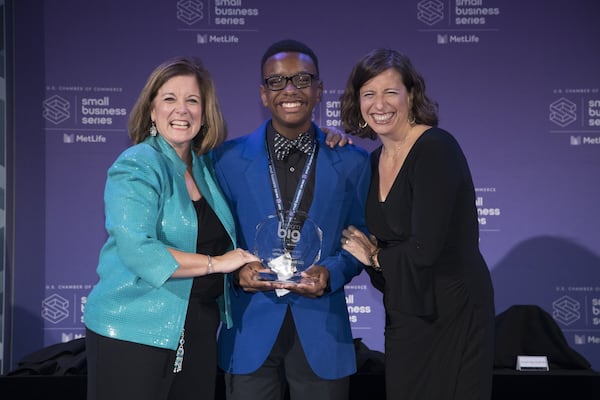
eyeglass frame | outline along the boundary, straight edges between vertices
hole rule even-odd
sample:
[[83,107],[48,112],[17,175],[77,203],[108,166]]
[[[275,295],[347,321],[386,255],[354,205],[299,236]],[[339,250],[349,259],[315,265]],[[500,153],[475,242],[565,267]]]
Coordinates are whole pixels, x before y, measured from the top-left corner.
[[[263,81],[266,88],[272,91],[280,91],[286,88],[289,82],[291,82],[293,86],[297,89],[303,89],[312,86],[313,82],[318,81],[319,79],[318,75],[306,72],[300,72],[291,76],[287,76],[276,74],[266,77]],[[294,83],[294,79],[301,76],[309,76],[311,80],[309,84],[305,86],[299,87]],[[285,81],[284,85],[279,89],[274,89],[269,86],[268,81],[274,78],[278,78]]]

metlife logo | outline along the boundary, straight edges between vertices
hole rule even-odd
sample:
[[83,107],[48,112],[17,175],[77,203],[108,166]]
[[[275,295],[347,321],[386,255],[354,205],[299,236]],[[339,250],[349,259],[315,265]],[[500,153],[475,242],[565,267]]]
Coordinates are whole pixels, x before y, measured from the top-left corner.
[[83,134],[67,133],[63,133],[63,143],[67,144],[78,143],[107,143],[107,137],[101,134]]

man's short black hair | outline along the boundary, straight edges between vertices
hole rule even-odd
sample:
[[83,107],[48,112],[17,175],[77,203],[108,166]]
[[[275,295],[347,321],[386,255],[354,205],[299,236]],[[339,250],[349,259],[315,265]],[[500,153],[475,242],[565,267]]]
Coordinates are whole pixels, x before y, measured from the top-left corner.
[[262,58],[261,65],[261,73],[267,59],[272,56],[279,53],[284,52],[295,52],[307,55],[311,58],[315,66],[317,77],[319,73],[318,59],[316,55],[311,48],[310,48],[305,44],[299,41],[291,39],[286,39],[277,42],[271,45],[265,52]]

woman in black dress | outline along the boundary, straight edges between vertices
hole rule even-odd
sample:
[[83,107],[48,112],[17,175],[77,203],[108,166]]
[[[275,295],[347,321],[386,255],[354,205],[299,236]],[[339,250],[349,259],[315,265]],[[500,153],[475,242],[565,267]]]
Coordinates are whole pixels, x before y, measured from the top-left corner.
[[467,161],[458,143],[452,135],[438,127],[437,105],[427,97],[423,79],[406,56],[394,50],[375,49],[361,59],[353,68],[342,99],[342,121],[347,132],[360,137],[380,138],[382,145],[371,154],[372,178],[366,209],[367,227],[372,236],[368,237],[351,225],[343,232],[342,247],[366,265],[372,284],[382,292],[386,314],[385,331],[386,392],[388,399],[460,399],[491,399],[494,343],[493,338],[495,316],[492,285],[489,270],[479,250],[479,232],[473,182]]

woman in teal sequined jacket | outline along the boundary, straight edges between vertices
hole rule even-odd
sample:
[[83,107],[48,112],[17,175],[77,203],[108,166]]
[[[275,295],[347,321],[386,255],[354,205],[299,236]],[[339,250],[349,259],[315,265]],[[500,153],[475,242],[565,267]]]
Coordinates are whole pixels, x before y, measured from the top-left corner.
[[85,306],[86,350],[88,365],[88,399],[125,399],[214,398],[216,370],[216,334],[219,324],[219,314],[227,326],[229,321],[225,274],[257,258],[247,251],[236,248],[234,221],[214,177],[210,160],[205,154],[224,140],[226,133],[211,77],[198,59],[176,58],[162,64],[151,74],[130,115],[129,132],[134,145],[123,152],[108,170],[104,199],[108,238],[101,250],[97,270],[99,280],[90,293]]

